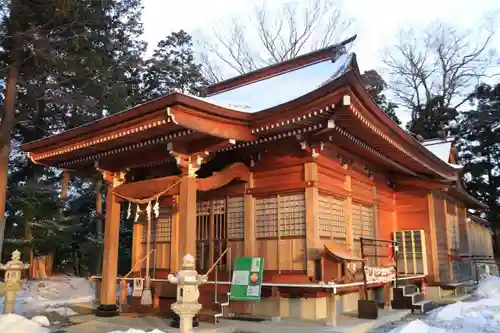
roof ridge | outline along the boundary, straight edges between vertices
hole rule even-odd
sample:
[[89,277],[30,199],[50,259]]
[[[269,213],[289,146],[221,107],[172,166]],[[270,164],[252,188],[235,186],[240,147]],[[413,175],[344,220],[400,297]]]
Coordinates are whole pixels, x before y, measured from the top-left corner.
[[230,78],[208,86],[203,89],[203,97],[208,97],[226,91],[232,90],[242,86],[257,82],[311,65],[333,58],[332,52],[339,50],[345,54],[344,46],[351,43],[358,37],[355,35],[339,43],[295,57],[291,59],[263,67],[247,73]]

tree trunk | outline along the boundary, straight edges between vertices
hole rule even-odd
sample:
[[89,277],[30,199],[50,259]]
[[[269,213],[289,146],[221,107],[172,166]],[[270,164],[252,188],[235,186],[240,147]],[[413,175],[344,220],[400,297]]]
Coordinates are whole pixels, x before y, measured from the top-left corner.
[[6,223],[5,216],[5,209],[7,189],[8,175],[8,165],[10,149],[10,145],[7,145],[0,149],[0,256],[4,257],[3,256],[3,243]]
[[80,268],[79,257],[77,252],[74,252],[75,268],[75,274],[78,278],[80,275]]
[[[11,59],[11,63],[7,73],[4,104],[4,112],[0,127],[0,257],[3,253],[3,244],[6,224],[5,215],[6,196],[8,179],[8,171],[11,135],[11,131],[15,123],[15,107],[17,90],[18,76],[18,66],[19,62],[17,58],[17,47],[19,44],[20,34],[16,33],[13,36],[13,46],[9,53]],[[12,1],[11,16],[15,14],[15,5]]]

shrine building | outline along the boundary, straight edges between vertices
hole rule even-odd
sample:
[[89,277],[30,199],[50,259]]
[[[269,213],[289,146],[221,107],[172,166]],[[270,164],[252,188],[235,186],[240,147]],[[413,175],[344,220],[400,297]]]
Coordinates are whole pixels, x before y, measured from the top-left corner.
[[[468,214],[469,209],[480,211],[487,208],[463,189],[462,168],[457,164],[452,140],[447,138],[419,141],[396,124],[377,106],[364,87],[355,55],[344,48],[351,40],[208,86],[201,97],[173,93],[53,136],[21,145],[34,163],[61,169],[65,172],[102,173],[107,186],[102,280],[99,311],[113,314],[117,312],[116,291],[120,213],[126,211],[129,218],[134,220],[132,254],[133,277],[150,275],[156,306],[167,312],[176,292],[165,280],[169,273],[178,271],[182,257],[187,253],[195,255],[198,272],[206,272],[219,257],[223,256],[205,289],[212,293],[217,278],[220,290],[227,286],[235,257],[260,257],[265,260],[261,303],[258,308],[234,302],[233,313],[246,312],[256,316],[262,315],[319,319],[327,317],[326,292],[322,284],[335,283],[339,312],[355,308],[362,282],[360,260],[373,267],[391,266],[396,260],[399,279],[425,281],[431,286],[443,286],[474,278],[474,260],[490,260],[493,255],[488,222]],[[398,241],[397,259],[391,249],[375,247],[365,249],[368,256],[360,251],[361,238]],[[371,283],[369,289],[380,287],[378,283]]]

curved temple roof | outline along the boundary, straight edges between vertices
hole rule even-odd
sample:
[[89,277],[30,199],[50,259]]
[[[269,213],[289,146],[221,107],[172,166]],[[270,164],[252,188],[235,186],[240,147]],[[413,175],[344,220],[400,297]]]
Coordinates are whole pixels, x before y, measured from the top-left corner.
[[[335,48],[327,48],[300,58],[294,66],[293,60],[287,62],[286,70],[280,73],[266,76],[265,69],[258,71],[259,79],[247,79],[233,87],[226,85],[218,91],[214,88],[210,97],[197,97],[174,93],[136,106],[132,108],[54,136],[22,145],[21,149],[30,154],[30,158],[35,162],[58,167],[73,168],[118,154],[126,159],[124,154],[148,145],[163,145],[172,140],[179,140],[181,144],[203,147],[203,142],[211,139],[237,141],[230,149],[265,141],[269,138],[285,137],[284,133],[307,131],[331,133],[362,145],[378,156],[384,156],[402,168],[424,176],[445,179],[456,179],[457,170],[427,149],[393,122],[373,101],[362,85],[354,53],[338,53]],[[211,141],[218,146],[222,143]]]

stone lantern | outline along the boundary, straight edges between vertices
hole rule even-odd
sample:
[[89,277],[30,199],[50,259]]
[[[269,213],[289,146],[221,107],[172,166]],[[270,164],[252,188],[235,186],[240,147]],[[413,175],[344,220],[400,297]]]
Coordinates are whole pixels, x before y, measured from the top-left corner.
[[17,292],[21,290],[22,285],[21,280],[22,275],[22,271],[29,268],[29,264],[24,264],[21,260],[21,253],[17,250],[13,251],[11,256],[11,260],[4,265],[0,263],[0,269],[5,271],[4,285],[3,283],[1,293],[5,295],[4,302],[4,313],[14,313],[14,308],[15,300]]
[[207,276],[198,274],[195,269],[195,259],[189,254],[184,256],[181,269],[175,276],[169,273],[168,280],[169,282],[177,285],[177,300],[171,307],[175,314],[179,315],[180,321],[179,327],[181,333],[185,333],[192,332],[193,322],[194,316],[201,310],[202,306],[198,301],[199,297],[199,285],[205,283],[207,280]]

